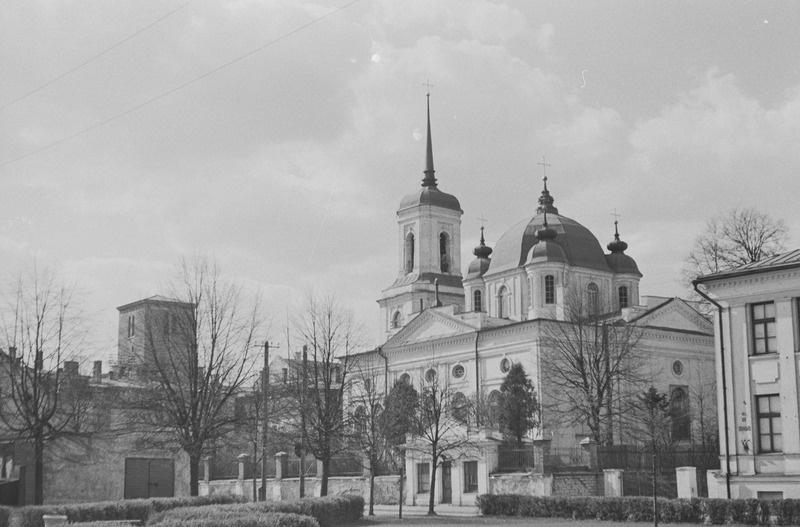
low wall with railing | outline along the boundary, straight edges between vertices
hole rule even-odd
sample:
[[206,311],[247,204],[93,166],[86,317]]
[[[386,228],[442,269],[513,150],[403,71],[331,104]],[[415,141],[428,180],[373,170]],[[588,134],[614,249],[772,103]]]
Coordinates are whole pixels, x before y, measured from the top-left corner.
[[[201,481],[199,487],[199,495],[231,494],[244,497],[251,501],[253,497],[253,491],[252,480],[219,480]],[[367,502],[369,498],[369,477],[364,476],[340,477],[330,477],[328,481],[328,495],[355,494],[362,495]],[[299,478],[290,478],[278,480],[270,477],[266,482],[267,490],[266,499],[270,501],[289,500],[300,498],[300,483]],[[395,475],[388,476],[376,476],[374,488],[374,504],[397,504],[399,497],[399,476]],[[305,496],[320,496],[320,478],[310,477],[305,479]],[[257,479],[256,483],[257,493],[262,483]]]

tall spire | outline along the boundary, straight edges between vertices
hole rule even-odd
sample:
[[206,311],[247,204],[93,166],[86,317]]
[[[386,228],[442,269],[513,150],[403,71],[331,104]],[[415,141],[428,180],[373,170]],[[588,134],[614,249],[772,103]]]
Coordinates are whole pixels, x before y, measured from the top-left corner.
[[[537,209],[537,214],[549,212],[554,214],[558,214],[558,209],[553,206],[554,200],[547,188],[547,182],[546,167],[551,166],[545,162],[545,158],[543,156],[543,161],[536,164],[543,166],[543,189],[538,201],[539,205]],[[545,220],[546,222],[546,215]]]
[[[432,147],[431,129],[430,110],[430,92],[428,91],[426,95],[427,99],[427,138],[426,161],[424,172],[425,176],[422,181],[422,186],[437,189],[437,183],[434,174],[435,172],[434,167]],[[429,88],[431,85],[426,83]]]

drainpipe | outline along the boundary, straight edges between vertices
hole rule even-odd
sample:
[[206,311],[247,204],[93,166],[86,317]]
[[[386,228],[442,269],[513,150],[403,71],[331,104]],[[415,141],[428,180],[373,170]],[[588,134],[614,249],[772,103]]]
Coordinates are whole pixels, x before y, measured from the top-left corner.
[[480,387],[479,364],[479,357],[478,344],[480,333],[480,328],[476,332],[474,348],[475,354],[475,367],[476,389],[476,427],[480,427],[481,423],[481,398]]
[[730,478],[730,462],[729,439],[729,426],[728,417],[727,394],[726,367],[724,349],[723,326],[723,307],[707,294],[698,288],[699,283],[696,278],[692,283],[693,288],[698,294],[711,303],[718,309],[719,338],[720,346],[720,362],[722,374],[723,410],[724,425],[726,472],[726,481],[727,499],[731,499]]
[[388,358],[383,352],[381,346],[377,346],[376,350],[378,354],[384,361],[384,374],[385,394],[388,395]]

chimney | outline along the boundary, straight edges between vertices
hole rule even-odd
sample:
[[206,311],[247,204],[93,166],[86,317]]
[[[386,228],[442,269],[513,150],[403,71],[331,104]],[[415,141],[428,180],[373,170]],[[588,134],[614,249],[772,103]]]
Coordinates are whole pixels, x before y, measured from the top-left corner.
[[439,298],[439,281],[437,277],[434,281],[435,291],[435,307],[441,307],[442,305]]
[[102,360],[96,360],[93,364],[93,369],[92,378],[95,383],[100,383],[102,380]]
[[66,376],[71,377],[78,377],[78,361],[64,361],[64,372]]

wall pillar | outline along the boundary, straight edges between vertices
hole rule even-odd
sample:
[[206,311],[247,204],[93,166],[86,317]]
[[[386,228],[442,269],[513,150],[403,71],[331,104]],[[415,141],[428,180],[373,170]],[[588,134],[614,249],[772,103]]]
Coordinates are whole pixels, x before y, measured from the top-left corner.
[[212,460],[211,456],[207,456],[203,458],[204,476],[203,480],[207,483],[210,481],[210,473],[211,465],[210,461]]
[[545,474],[545,463],[550,453],[551,439],[537,439],[533,441],[534,449],[534,468],[533,472],[537,474]]
[[272,485],[272,499],[276,501],[282,500],[282,480],[288,476],[288,454],[285,452],[279,452],[275,454],[275,461],[276,471],[275,478]]
[[621,497],[624,495],[623,480],[623,470],[619,469],[603,469],[604,485],[604,497]]
[[676,467],[676,477],[678,498],[694,498],[698,496],[696,467]]
[[418,485],[416,467],[416,460],[413,455],[407,455],[405,461],[406,483],[405,496],[407,505],[414,505],[415,501],[417,486]]

